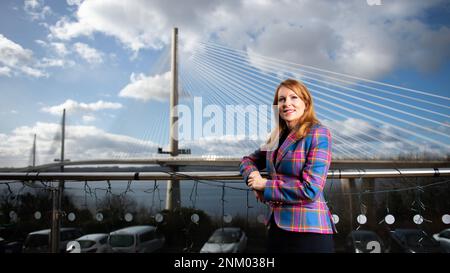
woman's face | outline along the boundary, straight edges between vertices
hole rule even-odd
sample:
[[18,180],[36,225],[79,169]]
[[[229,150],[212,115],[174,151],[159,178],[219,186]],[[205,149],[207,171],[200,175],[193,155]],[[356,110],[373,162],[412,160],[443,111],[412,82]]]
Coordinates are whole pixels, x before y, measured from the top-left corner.
[[279,89],[278,96],[278,108],[280,116],[287,124],[290,128],[295,124],[297,120],[301,118],[305,110],[305,104],[303,101],[296,93],[284,86]]

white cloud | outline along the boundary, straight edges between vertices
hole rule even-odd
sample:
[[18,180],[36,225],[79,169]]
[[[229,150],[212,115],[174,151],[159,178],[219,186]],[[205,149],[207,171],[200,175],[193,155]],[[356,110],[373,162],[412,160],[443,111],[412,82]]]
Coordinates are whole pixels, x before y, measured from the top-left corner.
[[82,0],[68,0],[66,1],[69,6],[77,5],[78,6],[84,1]]
[[179,141],[180,148],[190,148],[193,155],[214,155],[225,156],[240,157],[244,155],[248,154],[256,150],[264,141],[260,139],[254,139],[244,136],[225,135],[218,137],[202,137],[202,138],[190,141]]
[[120,103],[106,102],[101,100],[94,103],[85,103],[79,102],[69,99],[62,104],[48,107],[41,108],[42,111],[47,112],[54,115],[61,115],[64,108],[68,112],[75,113],[79,113],[92,112],[110,109],[114,109],[113,110],[122,108],[122,105]]
[[[366,135],[365,140],[361,140],[361,134],[356,132],[354,136],[351,132],[354,129],[341,133],[340,128],[351,127],[351,121],[347,121],[338,128],[332,128],[327,125],[330,129],[332,134],[333,159],[360,159],[364,158],[377,159],[395,159],[402,156],[405,156],[410,159],[424,158],[443,159],[449,155],[440,147],[437,147],[428,143],[422,143],[418,146],[421,148],[414,147],[400,140],[391,138],[385,134],[391,128],[380,128],[380,131],[373,137],[382,136],[382,142],[376,142],[372,139],[368,140]],[[241,136],[222,136],[220,137],[205,137],[191,141],[179,141],[180,148],[190,148],[193,155],[213,155],[239,157],[250,154],[266,141],[260,138],[252,138]],[[376,144],[376,148],[369,145],[371,141]],[[354,126],[356,126],[366,123],[361,121]],[[354,137],[359,137],[359,141],[355,141]],[[343,143],[342,139],[346,140]],[[367,130],[367,128],[362,129]]]
[[48,48],[52,50],[53,55],[57,55],[58,56],[63,57],[69,54],[70,53],[65,44],[63,43],[58,42],[54,42],[48,43],[42,40],[35,40],[36,43],[45,48]]
[[122,89],[119,93],[119,97],[127,97],[132,98],[143,101],[154,100],[161,101],[166,100],[170,94],[170,78],[171,74],[170,71],[165,73],[152,76],[146,76],[143,74],[136,74],[132,73],[130,77],[130,83]]
[[55,42],[51,43],[51,44],[54,49],[56,54],[60,56],[64,56],[68,54],[69,54],[69,52],[65,44],[63,43]]
[[[78,160],[115,158],[119,155],[127,155],[127,158],[149,158],[157,156],[156,151],[160,145],[149,141],[145,141],[127,136],[109,133],[94,126],[79,126],[66,125],[66,157],[73,161]],[[61,124],[37,122],[34,126],[26,126],[18,127],[9,134],[0,134],[0,167],[16,166],[15,167],[25,166],[29,163],[27,158],[30,153],[34,134],[37,135],[38,164],[50,163],[59,156],[59,147],[58,134]],[[197,140],[180,142],[180,148],[190,148],[193,155],[212,155],[238,157],[249,154],[255,150],[263,143],[262,139],[239,136],[223,136],[219,137],[207,137]],[[378,146],[379,152],[373,154],[375,158],[385,159],[394,158],[399,155],[407,155],[428,156],[433,155],[437,157],[446,158],[444,152],[438,147],[433,147],[428,144],[422,145],[419,149],[410,147],[399,141],[386,141]],[[352,151],[346,144],[339,143],[336,138],[336,131],[330,127],[332,131],[334,152],[333,159],[350,157],[342,153],[335,147],[340,145],[341,149]],[[341,127],[349,127],[354,121],[356,126],[362,125],[366,122],[354,120],[343,122]],[[366,148],[367,146],[360,144],[352,148]],[[348,130],[342,132],[353,135],[354,131]],[[394,153],[399,150],[404,152]]]
[[44,47],[47,47],[48,45],[45,41],[37,39],[38,40],[35,40],[36,43]]
[[13,67],[18,65],[21,63],[28,63],[32,61],[33,57],[32,58],[33,52],[30,50],[22,48],[19,44],[15,43],[4,36],[0,33],[0,51],[1,57],[0,61],[4,64]]
[[41,6],[43,4],[38,0],[25,0],[24,3],[24,8],[27,9],[35,9]]
[[91,64],[95,64],[102,63],[103,61],[103,53],[102,53],[94,48],[93,48],[86,44],[77,42],[73,45],[74,49],[78,54],[78,55],[86,61]]
[[21,68],[20,66],[20,71],[27,75],[38,78],[44,77],[48,77],[48,75],[47,73],[35,68],[30,67],[26,66],[22,66]]
[[[196,29],[202,29],[203,26],[198,23],[199,16],[204,16],[208,14],[208,10],[213,6],[213,2],[202,0],[187,4],[182,3],[183,8],[180,8],[180,3],[168,1],[152,1],[138,0],[126,3],[122,1],[84,1],[78,8],[75,15],[77,20],[73,21],[67,17],[61,18],[55,25],[50,27],[51,37],[67,40],[80,36],[87,35],[91,35],[95,32],[101,32],[109,36],[115,37],[127,47],[135,51],[145,48],[151,48],[158,49],[168,43],[170,38],[170,30],[173,26],[180,25],[197,24]],[[189,31],[186,27],[185,33]]]
[[392,24],[392,33],[397,32],[404,36],[404,43],[401,48],[398,48],[398,58],[402,60],[404,64],[414,67],[416,67],[423,71],[433,71],[437,69],[447,61],[450,57],[450,27],[444,26],[437,28],[432,31],[425,25],[419,21],[415,20],[410,21],[403,21]]
[[45,5],[43,0],[25,0],[24,3],[24,9],[26,13],[30,16],[32,20],[44,20],[48,15],[52,14],[52,11],[50,7]]
[[83,117],[82,118],[85,123],[87,123],[92,122],[96,120],[95,116],[91,115],[83,115]]
[[63,16],[55,25],[50,27],[51,34],[49,34],[49,38],[56,38],[64,40],[69,40],[76,37],[84,35],[91,35],[94,30],[93,26],[85,23],[74,23],[69,21],[69,18]]
[[76,63],[68,58],[67,55],[71,53],[67,48],[64,43],[56,42],[47,43],[47,42],[40,40],[35,40],[35,42],[44,48],[50,50],[48,57],[44,57],[36,63],[36,67],[42,68],[55,67],[60,67],[65,68],[74,66]]
[[11,69],[9,67],[5,66],[1,67],[0,68],[0,76],[4,76],[11,77]]
[[75,64],[76,63],[70,60],[62,59],[47,58],[43,58],[42,61],[41,59],[37,65],[39,67],[45,68],[48,67],[63,67],[74,66]]
[[338,132],[340,136],[348,137],[352,136],[365,139],[366,134],[372,136],[376,139],[379,139],[381,132],[374,126],[368,122],[364,120],[353,118],[349,118],[345,120],[334,120],[332,121],[328,120],[324,120],[323,123],[328,127],[333,130]]
[[48,74],[32,66],[36,66],[36,61],[33,56],[33,52],[29,49],[25,49],[20,45],[10,40],[1,34],[0,35],[0,64],[3,64],[7,68],[2,68],[3,74],[11,75],[12,70],[15,74],[25,74],[34,77],[48,77]]
[[349,118],[345,120],[322,120],[322,123],[330,129],[333,137],[333,149],[335,158],[359,158],[390,159],[405,155],[420,158],[426,156],[438,158],[445,158],[449,155],[444,145],[440,147],[434,144],[412,138],[394,127],[389,125],[377,125],[364,120],[353,118]]
[[[119,154],[128,154],[132,151],[134,157],[141,158],[147,158],[154,155],[157,149],[157,145],[148,141],[145,142],[141,140],[127,136],[108,133],[93,126],[72,126],[68,125],[66,129],[65,147],[66,153],[65,157],[73,161],[78,160],[113,158]],[[28,126],[18,127],[9,134],[0,134],[0,167],[7,167],[11,166],[18,167],[28,166],[29,162],[28,156],[30,155],[33,139],[33,135],[37,134],[37,164],[52,163],[53,159],[59,157],[59,142],[54,140],[60,129],[60,124],[38,122],[32,127]]]
[[161,0],[150,1],[140,0],[125,3],[119,0],[108,1],[85,1],[80,4],[74,15],[74,19],[62,18],[54,25],[50,27],[52,37],[66,40],[85,35],[100,33],[117,38],[123,44],[134,51],[146,48],[158,49],[170,43],[171,30],[175,25],[180,28],[180,38],[184,49],[198,48],[197,39],[207,40],[213,37],[221,43],[233,48],[245,49],[251,52],[301,64],[305,64],[368,78],[377,78],[398,68],[412,66],[421,70],[428,70],[438,66],[450,55],[450,30],[446,27],[437,28],[426,23],[423,19],[426,10],[444,5],[443,0],[423,1],[385,1],[382,6],[371,6],[362,1],[337,1],[333,2],[312,0],[306,1],[220,1],[183,1],[183,3]]

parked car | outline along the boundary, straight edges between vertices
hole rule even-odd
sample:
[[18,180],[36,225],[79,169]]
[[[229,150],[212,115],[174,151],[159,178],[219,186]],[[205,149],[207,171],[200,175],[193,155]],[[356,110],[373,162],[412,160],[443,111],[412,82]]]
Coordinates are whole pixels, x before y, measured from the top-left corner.
[[4,240],[1,236],[0,238],[0,253],[4,253],[5,247],[7,243],[6,240]]
[[440,245],[444,252],[449,253],[450,253],[450,228],[446,228],[448,229],[445,229],[440,232],[433,235],[433,238],[440,243]]
[[375,232],[368,230],[356,230],[351,232],[347,237],[346,244],[346,248],[347,252],[356,253],[385,253],[385,248],[384,244],[379,236]]
[[121,229],[114,231],[109,234],[109,243],[111,247],[113,252],[132,253],[141,253],[154,252],[161,249],[164,245],[165,241],[164,235],[159,232],[155,226],[147,225],[141,226],[133,226]]
[[225,227],[215,230],[214,232],[208,240],[203,246],[200,251],[200,253],[240,253],[244,252],[247,246],[247,237],[245,233],[241,228],[237,227]]
[[23,243],[20,241],[11,241],[13,242],[6,243],[4,247],[4,253],[21,253],[22,251]]
[[390,232],[390,239],[389,244],[390,252],[399,253],[437,253],[442,252],[440,245],[433,237],[427,234],[423,230],[417,229],[397,229]]
[[19,238],[15,236],[17,232],[13,227],[0,227],[0,253],[18,253],[22,252],[23,239]]
[[80,244],[80,252],[83,253],[108,253],[112,252],[112,250],[110,246],[108,241],[109,237],[109,234],[103,233],[99,233],[95,234],[90,234],[82,236],[75,240],[76,241]]
[[[51,230],[49,229],[32,232],[28,234],[23,245],[22,251],[25,253],[45,253],[51,251],[50,246],[50,234]],[[82,232],[76,228],[60,228],[60,237],[59,252],[66,252],[66,246],[68,242],[76,239],[82,236]]]

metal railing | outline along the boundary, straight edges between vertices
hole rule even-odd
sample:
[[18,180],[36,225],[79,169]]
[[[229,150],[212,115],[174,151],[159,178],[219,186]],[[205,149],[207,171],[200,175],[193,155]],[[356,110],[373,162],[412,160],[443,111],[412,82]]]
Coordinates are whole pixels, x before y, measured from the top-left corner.
[[[0,167],[0,172],[8,172],[43,171],[54,168],[59,168],[62,166],[87,166],[116,165],[157,166],[165,166],[169,167],[174,166],[219,166],[234,167],[238,168],[242,158],[240,157],[209,156],[178,156],[176,157],[161,157],[145,159],[100,159],[90,160],[68,161],[45,164],[41,165],[18,168],[14,168]],[[372,169],[398,167],[399,168],[443,168],[450,167],[450,160],[343,160],[337,159],[331,161],[331,168],[337,169],[358,168],[368,168]]]
[[[237,171],[208,171],[202,172],[198,171],[194,172],[166,172],[157,171],[153,172],[67,172],[63,173],[59,172],[0,172],[0,180],[40,181],[64,180],[77,181],[128,180],[165,180],[169,179],[184,180],[242,180],[241,174]],[[450,176],[450,168],[428,168],[398,169],[337,169],[329,170],[327,177],[329,179],[362,178],[384,178],[407,177],[429,177]],[[263,176],[269,176],[264,171]]]
[[[156,171],[152,172],[0,172],[0,184],[5,184],[13,182],[22,182],[27,184],[31,181],[65,181],[76,182],[99,181],[122,181],[126,180],[130,181],[167,180],[171,179],[180,181],[199,180],[219,181],[226,180],[243,180],[241,174],[237,171],[165,171]],[[406,169],[394,168],[389,169],[332,169],[328,171],[327,178],[334,179],[378,178],[415,177],[431,177],[450,176],[450,168],[410,168]],[[56,226],[60,220],[61,214],[60,208],[53,201],[52,218],[52,234],[59,234],[59,227]],[[60,190],[58,186],[52,187],[46,188],[52,191],[52,200],[56,201]],[[59,238],[52,238],[51,242],[52,248],[52,252],[56,253],[59,245]],[[262,172],[263,176],[268,177],[267,172]]]

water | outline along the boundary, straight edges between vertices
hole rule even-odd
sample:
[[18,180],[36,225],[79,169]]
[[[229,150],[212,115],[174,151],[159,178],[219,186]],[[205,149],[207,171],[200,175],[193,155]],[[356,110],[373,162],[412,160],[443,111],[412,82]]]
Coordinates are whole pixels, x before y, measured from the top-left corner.
[[[256,201],[253,192],[248,192],[244,182],[229,181],[226,183],[211,181],[200,182],[196,184],[194,181],[188,181],[184,180],[180,181],[181,201],[181,206],[194,208],[203,210],[212,217],[221,217],[222,213],[237,216],[246,217],[248,212],[249,217],[254,217],[256,221],[258,215],[266,214],[266,206]],[[111,193],[115,195],[122,195],[137,202],[138,208],[143,206],[154,211],[164,210],[167,186],[167,181],[148,181],[132,181],[127,192],[128,182],[124,181],[115,181],[111,183]],[[93,195],[85,191],[85,182],[66,182],[66,193],[72,196],[74,203],[80,208],[88,207],[94,211],[102,199],[108,196],[108,183],[106,182],[88,182],[90,189],[96,192],[97,198]],[[225,185],[224,190],[221,185]]]

